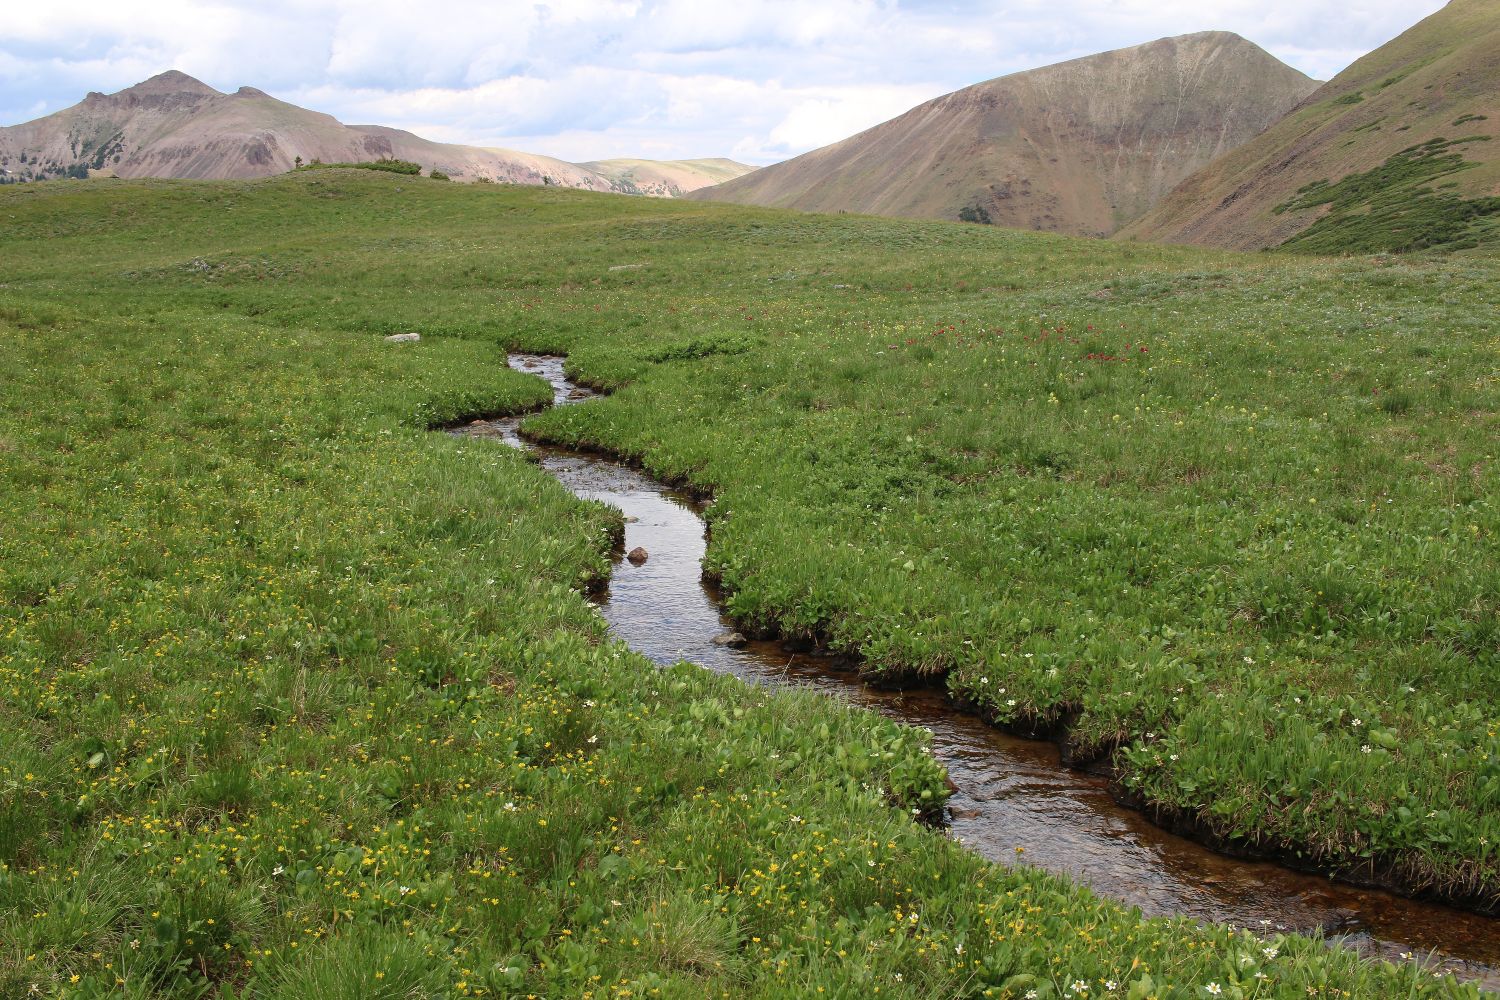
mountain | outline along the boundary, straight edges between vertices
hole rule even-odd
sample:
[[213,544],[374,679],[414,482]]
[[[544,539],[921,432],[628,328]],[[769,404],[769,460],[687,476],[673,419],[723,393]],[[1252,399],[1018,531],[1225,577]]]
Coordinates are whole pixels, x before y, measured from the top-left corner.
[[987,219],[1000,225],[1083,235],[1108,235],[1140,216],[1189,174],[1261,132],[1312,92],[1318,84],[1234,33],[1210,32],[1165,39],[995,79],[928,102],[896,118],[843,141],[694,194],[696,198],[818,211],[846,211],[898,216]]
[[616,159],[587,162],[579,165],[611,180],[619,188],[646,195],[678,197],[695,190],[742,176],[754,169],[729,159],[712,158],[674,161],[658,161],[638,159]]
[[524,184],[552,184],[593,190],[676,195],[754,169],[728,160],[678,161],[607,161],[595,168],[535,154],[433,142],[401,130],[379,126],[344,125],[331,116],[287,104],[249,86],[227,95],[179,71],[168,71],[113,95],[91,93],[79,104],[36,121],[0,129],[0,169],[5,179],[22,180],[45,176],[103,174],[119,176],[212,179],[259,177],[291,170],[297,161],[362,162],[386,157],[412,161],[460,180],[487,180]]
[[1249,249],[1283,246],[1325,252],[1369,252],[1468,246],[1500,239],[1500,99],[1500,0],[1453,0],[1447,6],[1340,73],[1292,113],[1256,139],[1192,176],[1122,235],[1146,240]]

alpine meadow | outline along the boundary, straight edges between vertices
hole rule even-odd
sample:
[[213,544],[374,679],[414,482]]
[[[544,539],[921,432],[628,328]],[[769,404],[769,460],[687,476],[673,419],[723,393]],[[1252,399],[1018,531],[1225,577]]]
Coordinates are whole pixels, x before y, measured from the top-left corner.
[[840,653],[873,684],[942,686],[957,704],[1008,730],[1056,741],[1154,819],[1226,849],[1491,914],[1500,909],[1500,329],[1500,262],[1491,246],[1451,255],[1316,257],[1100,241],[949,222],[838,216],[324,168],[247,181],[61,180],[0,186],[0,996],[84,998],[1058,998],[1481,997],[1480,986],[1296,933],[1148,917],[1037,868],[982,859],[942,830],[947,784],[924,732],[809,692],[758,687],[684,663],[661,669],[612,638],[588,597],[609,579],[623,526],[618,511],[575,498],[519,450],[433,430],[546,406],[549,386],[506,365],[508,350],[566,355],[568,374],[608,395],[526,418],[528,437],[620,457],[709,499],[708,573],[745,634],[796,639]]

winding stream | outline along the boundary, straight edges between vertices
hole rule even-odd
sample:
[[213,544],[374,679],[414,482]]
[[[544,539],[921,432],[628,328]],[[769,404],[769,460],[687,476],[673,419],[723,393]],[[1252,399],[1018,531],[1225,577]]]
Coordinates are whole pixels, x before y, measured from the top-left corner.
[[[525,443],[518,433],[519,417],[470,424],[457,432],[497,439],[536,452],[543,467],[576,495],[621,509],[627,517],[625,548],[644,547],[650,558],[639,567],[622,560],[597,605],[619,639],[660,665],[684,660],[759,684],[808,686],[932,732],[932,750],[959,788],[948,803],[951,834],[985,856],[1013,865],[1020,847],[1025,862],[1069,877],[1151,916],[1183,915],[1204,921],[1301,931],[1323,928],[1361,951],[1398,961],[1408,952],[1491,989],[1500,989],[1500,920],[1341,884],[1274,865],[1234,860],[1153,826],[1143,814],[1116,805],[1104,779],[1064,768],[1055,745],[1009,736],[951,707],[938,690],[886,691],[865,687],[854,675],[831,670],[829,662],[764,641],[736,649],[713,644],[713,638],[733,628],[701,576],[706,530],[693,502],[632,468],[594,456]],[[511,355],[511,367],[543,377],[554,387],[556,406],[592,397],[565,378],[562,358]]]

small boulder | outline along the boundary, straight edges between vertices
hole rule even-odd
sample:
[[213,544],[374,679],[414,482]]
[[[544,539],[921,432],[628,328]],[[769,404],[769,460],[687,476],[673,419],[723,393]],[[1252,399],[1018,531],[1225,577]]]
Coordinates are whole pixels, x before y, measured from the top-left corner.
[[741,648],[748,644],[744,635],[736,631],[721,633],[711,640],[714,645],[719,646],[733,648]]
[[575,388],[566,396],[570,400],[580,400],[589,398],[592,394],[588,391],[580,388]]
[[388,343],[400,343],[419,342],[421,338],[420,334],[415,332],[408,332],[388,336],[383,339]]
[[1340,907],[1334,907],[1328,919],[1321,922],[1320,929],[1329,934],[1341,933],[1359,925],[1360,915],[1358,911],[1350,908]]
[[630,551],[626,557],[629,562],[634,565],[639,566],[645,563],[649,559],[649,554],[645,548],[638,546]]

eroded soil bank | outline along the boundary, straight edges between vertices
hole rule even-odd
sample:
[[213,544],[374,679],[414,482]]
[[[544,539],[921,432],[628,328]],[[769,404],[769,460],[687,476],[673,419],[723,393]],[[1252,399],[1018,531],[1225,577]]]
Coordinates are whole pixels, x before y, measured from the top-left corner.
[[[1392,960],[1433,954],[1437,965],[1491,988],[1500,988],[1500,920],[1299,873],[1277,864],[1234,859],[1155,826],[1142,813],[1116,803],[1106,777],[1064,767],[1057,745],[1006,734],[953,706],[942,692],[931,690],[885,691],[869,687],[829,658],[782,642],[750,642],[738,649],[713,642],[735,627],[722,613],[713,588],[701,578],[706,535],[695,497],[664,486],[638,470],[603,456],[526,443],[519,434],[520,416],[466,425],[464,432],[532,449],[542,466],[579,497],[609,504],[626,515],[624,551],[644,547],[649,557],[639,565],[620,559],[608,588],[595,599],[614,632],[634,649],[661,664],[684,660],[757,683],[807,685],[933,733],[933,751],[958,787],[947,807],[951,834],[983,855],[1009,864],[1019,861],[1072,877],[1100,894],[1139,907],[1146,915],[1180,915],[1239,926],[1309,931],[1320,929],[1345,937],[1349,945]],[[562,358],[516,356],[511,366],[548,379],[558,406],[593,396],[565,378]]]

